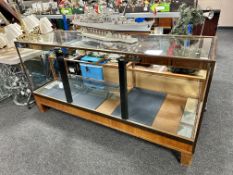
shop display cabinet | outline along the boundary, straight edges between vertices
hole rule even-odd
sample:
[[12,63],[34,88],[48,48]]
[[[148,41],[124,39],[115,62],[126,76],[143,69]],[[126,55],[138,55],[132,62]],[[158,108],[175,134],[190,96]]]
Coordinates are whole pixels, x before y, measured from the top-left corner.
[[[190,165],[200,129],[202,119],[206,106],[208,94],[215,66],[216,44],[216,37],[189,36],[159,35],[137,36],[137,42],[129,44],[123,42],[106,42],[94,39],[83,37],[79,32],[71,31],[55,31],[30,41],[19,41],[15,42],[20,58],[20,48],[27,48],[44,51],[44,55],[50,55],[38,62],[34,69],[28,69],[27,64],[21,60],[24,69],[31,84],[35,100],[38,107],[41,112],[45,112],[48,108],[53,108],[70,114],[140,138],[176,151],[180,153],[180,160],[182,165]],[[42,78],[40,82],[33,77],[37,69],[44,70],[40,72]],[[89,61],[94,54],[97,60],[93,61]]]

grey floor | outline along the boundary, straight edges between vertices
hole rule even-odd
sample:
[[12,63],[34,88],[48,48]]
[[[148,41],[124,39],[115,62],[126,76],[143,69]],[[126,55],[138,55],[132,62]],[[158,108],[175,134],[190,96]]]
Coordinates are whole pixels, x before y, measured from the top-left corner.
[[208,111],[205,113],[200,135],[197,145],[193,163],[190,167],[182,167],[177,160],[176,154],[168,150],[141,140],[115,131],[71,116],[54,110],[50,110],[45,113],[39,113],[36,107],[30,110],[13,105],[10,101],[6,101],[0,104],[0,175],[69,175],[73,174],[82,175],[92,175],[96,174],[101,175],[116,175],[120,174],[127,175],[163,175],[167,174],[188,175],[233,175],[233,71],[233,29],[219,30],[218,34],[219,38],[218,49],[217,66],[210,93],[208,104]]

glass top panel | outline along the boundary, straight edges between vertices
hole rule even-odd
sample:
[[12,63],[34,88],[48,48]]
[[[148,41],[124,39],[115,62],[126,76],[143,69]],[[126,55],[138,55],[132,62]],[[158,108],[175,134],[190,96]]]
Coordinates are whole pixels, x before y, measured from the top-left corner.
[[93,37],[83,36],[83,34],[77,31],[68,31],[56,30],[56,31],[43,35],[39,36],[37,39],[29,41],[21,41],[24,43],[32,43],[37,44],[61,46],[68,47],[76,47],[80,49],[92,49],[100,51],[110,51],[113,53],[121,53],[146,55],[161,56],[178,57],[194,59],[209,59],[209,55],[213,38],[212,37],[184,36],[160,35],[134,36],[127,38],[127,36],[122,36],[119,34],[115,34],[119,36],[114,36],[119,41],[112,41],[106,40],[105,36],[102,32],[100,38]]

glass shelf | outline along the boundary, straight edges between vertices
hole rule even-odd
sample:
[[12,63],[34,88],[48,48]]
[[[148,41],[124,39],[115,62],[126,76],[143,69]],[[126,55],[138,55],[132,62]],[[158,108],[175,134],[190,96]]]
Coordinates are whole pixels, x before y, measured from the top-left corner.
[[94,50],[113,53],[139,55],[159,57],[167,57],[193,59],[206,60],[210,59],[210,50],[212,45],[213,37],[185,36],[163,35],[159,35],[137,36],[137,42],[132,44],[128,44],[123,42],[107,42],[82,36],[81,32],[73,31],[64,31],[56,30],[56,31],[43,35],[41,35],[37,38],[33,40],[27,41],[17,41],[20,43],[25,43],[37,45],[44,45],[66,47],[74,47],[79,49],[90,50]]

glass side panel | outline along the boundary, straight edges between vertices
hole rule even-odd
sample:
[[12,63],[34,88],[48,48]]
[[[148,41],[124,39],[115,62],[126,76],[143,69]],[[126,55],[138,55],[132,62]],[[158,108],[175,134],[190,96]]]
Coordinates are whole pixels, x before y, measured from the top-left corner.
[[108,82],[103,80],[99,80],[88,78],[83,77],[85,76],[78,76],[70,75],[69,78],[69,82],[71,87],[71,91],[73,100],[72,104],[77,106],[82,107],[102,113],[107,115],[111,115],[112,110],[114,110],[113,105],[118,105],[120,104],[119,93],[119,85],[114,83]]
[[[201,78],[199,75],[203,73],[197,70],[193,75],[175,75],[170,74],[166,66],[152,65],[154,66],[145,66],[145,67],[136,65],[133,69],[128,68],[131,72],[128,78],[128,87],[130,87],[128,93],[128,108],[129,116],[128,120],[134,122],[147,126],[151,128],[175,135],[188,138],[192,140],[194,135],[196,124],[198,111],[200,102],[199,101],[201,93]],[[117,113],[117,110],[114,112]],[[129,85],[133,84],[133,86]]]
[[183,36],[161,35],[162,36],[156,35],[141,36],[135,37],[132,43],[128,43],[124,42],[125,39],[119,39],[122,36],[118,36],[119,41],[103,41],[102,39],[84,36],[80,32],[72,31],[62,31],[58,30],[51,33],[39,36],[39,38],[35,40],[29,41],[23,41],[21,42],[40,44],[56,45],[56,46],[84,48],[87,49],[97,49],[100,51],[105,51],[107,50],[113,53],[123,53],[148,55],[159,56],[163,56],[180,57],[200,59],[208,59],[211,46],[213,38],[209,37],[204,37],[192,36],[194,37],[187,36]]
[[21,56],[24,67],[29,78],[30,82],[31,85],[34,90],[40,87],[49,82],[53,79],[52,77],[52,73],[50,67],[51,66],[48,59],[48,52],[40,50],[30,49],[19,49],[19,52]]
[[62,82],[61,80],[55,80],[51,82],[50,82],[42,87],[36,90],[35,92],[38,94],[51,98],[59,100],[63,102],[66,102],[66,98]]

